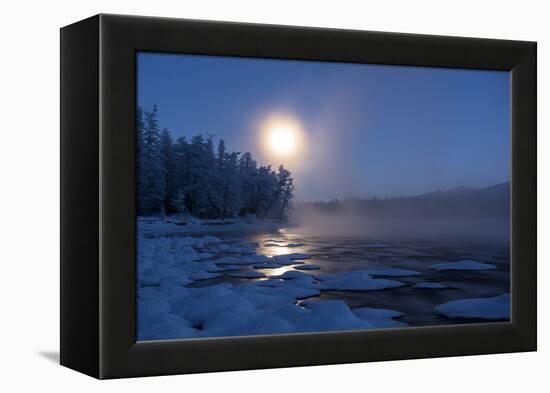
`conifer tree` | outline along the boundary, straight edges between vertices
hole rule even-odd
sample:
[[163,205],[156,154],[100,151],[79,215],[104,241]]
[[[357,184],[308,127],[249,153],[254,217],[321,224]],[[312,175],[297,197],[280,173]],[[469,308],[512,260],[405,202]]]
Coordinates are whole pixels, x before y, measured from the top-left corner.
[[145,111],[144,116],[143,145],[141,166],[142,172],[142,189],[140,190],[139,201],[140,211],[145,214],[151,214],[160,213],[162,209],[164,197],[163,168],[164,163],[162,159],[160,144],[160,130],[157,117],[158,110],[155,105],[151,112]]
[[160,131],[158,116],[158,110],[155,105],[150,112],[138,107],[137,114],[138,198],[139,214],[146,215],[185,213],[201,218],[227,218],[252,214],[262,218],[285,218],[292,205],[294,185],[290,172],[281,165],[275,172],[270,166],[259,166],[248,151],[243,154],[228,151],[224,140],[219,140],[215,152],[213,135],[198,134],[189,141],[184,137],[173,140],[170,131],[166,128]]

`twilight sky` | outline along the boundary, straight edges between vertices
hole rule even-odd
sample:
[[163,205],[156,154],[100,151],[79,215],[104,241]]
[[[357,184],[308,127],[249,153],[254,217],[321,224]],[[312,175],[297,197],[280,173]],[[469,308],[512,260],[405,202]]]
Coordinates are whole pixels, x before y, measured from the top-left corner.
[[[161,126],[166,126],[175,137],[209,133],[225,140],[229,151],[251,152],[260,164],[286,165],[294,174],[297,200],[328,200],[333,198],[412,195],[462,186],[480,187],[510,180],[510,102],[509,72],[282,60],[168,54],[138,53],[138,104],[148,110],[157,103]],[[271,113],[290,113],[302,123],[305,148],[299,157],[287,162],[283,159],[265,158],[258,142],[259,122]]]

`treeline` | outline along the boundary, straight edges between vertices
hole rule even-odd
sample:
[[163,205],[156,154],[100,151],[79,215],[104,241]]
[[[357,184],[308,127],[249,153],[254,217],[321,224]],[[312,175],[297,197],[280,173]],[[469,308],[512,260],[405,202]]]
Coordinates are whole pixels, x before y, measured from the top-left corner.
[[509,219],[510,209],[510,183],[502,183],[493,186],[475,189],[460,187],[447,191],[438,191],[411,197],[395,197],[362,199],[334,200],[327,202],[315,202],[304,204],[320,213],[337,215],[348,212],[374,219],[447,219],[451,220],[460,219],[464,220],[481,219],[488,219],[505,220]]
[[174,141],[169,130],[165,127],[161,130],[158,118],[158,110],[155,105],[151,112],[138,107],[137,115],[138,181],[138,215],[172,214],[184,212],[200,218],[227,218],[253,214],[260,218],[275,218],[284,219],[292,204],[294,185],[290,172],[281,165],[276,171],[269,166],[258,166],[250,153],[227,152],[224,140],[220,140],[215,149],[212,135],[197,135],[188,140],[184,136]]

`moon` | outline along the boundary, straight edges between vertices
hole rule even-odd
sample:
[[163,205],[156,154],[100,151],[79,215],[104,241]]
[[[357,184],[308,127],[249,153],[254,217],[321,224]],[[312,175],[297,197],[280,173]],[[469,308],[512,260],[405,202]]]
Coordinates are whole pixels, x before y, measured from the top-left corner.
[[293,161],[298,157],[300,152],[305,148],[305,135],[303,127],[297,116],[286,114],[272,115],[265,119],[260,128],[261,132],[261,144],[265,155],[272,159],[284,162]]
[[271,149],[277,154],[284,155],[288,155],[293,153],[296,148],[296,132],[292,128],[284,124],[275,125],[269,129],[269,144]]

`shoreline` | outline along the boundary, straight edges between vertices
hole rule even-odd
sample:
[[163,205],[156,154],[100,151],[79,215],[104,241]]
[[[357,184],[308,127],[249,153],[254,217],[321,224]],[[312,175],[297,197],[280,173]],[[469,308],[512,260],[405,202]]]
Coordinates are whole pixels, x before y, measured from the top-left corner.
[[138,216],[137,221],[137,231],[139,235],[169,236],[171,235],[188,234],[192,235],[202,234],[213,235],[219,233],[251,231],[271,231],[293,226],[288,222],[274,219],[256,220],[247,220],[242,218],[230,219],[226,220],[214,219],[210,220],[206,219],[198,219],[194,218],[186,220],[177,217],[150,217]]

